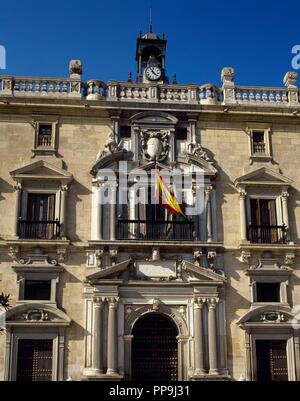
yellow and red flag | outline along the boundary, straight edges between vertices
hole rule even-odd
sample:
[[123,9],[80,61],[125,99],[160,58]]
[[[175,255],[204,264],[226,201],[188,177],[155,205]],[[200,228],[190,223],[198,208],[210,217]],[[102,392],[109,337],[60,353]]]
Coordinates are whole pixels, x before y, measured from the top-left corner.
[[171,213],[180,216],[184,217],[186,220],[186,217],[182,210],[180,205],[177,200],[175,196],[169,189],[163,180],[159,169],[157,167],[156,170],[156,192],[158,199],[159,203]]

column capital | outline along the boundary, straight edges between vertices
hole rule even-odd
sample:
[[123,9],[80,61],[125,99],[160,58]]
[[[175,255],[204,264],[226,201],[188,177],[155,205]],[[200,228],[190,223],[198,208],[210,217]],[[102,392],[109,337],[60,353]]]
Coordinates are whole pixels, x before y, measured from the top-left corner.
[[60,188],[62,192],[63,191],[67,191],[69,187],[68,186],[67,184],[62,184]]
[[133,335],[124,335],[123,338],[125,342],[130,343],[131,343],[134,337]]
[[289,195],[289,194],[287,190],[283,190],[285,191],[282,191],[281,196],[282,200],[286,200],[285,201],[288,199]]
[[214,188],[212,185],[206,185],[205,188],[205,193],[208,195],[210,195]]
[[112,308],[117,308],[117,305],[119,301],[119,297],[110,297],[106,299],[109,305],[109,308],[114,309]]
[[106,301],[105,297],[93,297],[93,302],[95,306],[102,307],[104,302]]
[[209,309],[216,309],[216,307],[219,302],[219,298],[208,298],[207,301]]
[[194,309],[202,309],[204,304],[206,301],[206,299],[201,297],[194,297],[193,299]]
[[243,199],[247,196],[247,192],[246,192],[245,188],[239,188],[239,195],[241,199]]
[[22,189],[22,184],[19,182],[15,184],[14,187],[15,191],[21,191]]

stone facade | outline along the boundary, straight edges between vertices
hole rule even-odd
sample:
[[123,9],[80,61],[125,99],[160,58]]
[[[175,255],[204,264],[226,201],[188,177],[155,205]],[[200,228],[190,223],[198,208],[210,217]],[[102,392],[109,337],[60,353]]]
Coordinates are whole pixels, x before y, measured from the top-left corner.
[[[0,373],[3,380],[17,380],[18,373],[18,345],[20,340],[45,338],[53,342],[51,380],[131,380],[133,375],[132,358],[135,323],[148,314],[158,314],[171,320],[177,331],[177,380],[257,380],[259,375],[256,348],[258,341],[285,341],[287,380],[300,380],[299,330],[297,308],[300,303],[299,208],[300,129],[299,122],[300,102],[295,73],[286,73],[283,88],[260,88],[235,86],[234,68],[224,68],[221,75],[222,87],[169,84],[161,60],[147,66],[139,49],[147,49],[147,44],[165,49],[165,43],[153,33],[137,40],[138,83],[94,80],[81,82],[82,66],[78,60],[70,61],[70,78],[64,80],[0,77],[0,291],[10,294],[11,308],[7,311],[6,334],[0,335]],[[117,204],[99,208],[95,199],[103,183],[97,174],[103,167],[117,168],[115,163],[126,160],[146,171],[153,161],[141,151],[143,132],[151,130],[168,134],[165,159],[160,162],[165,167],[176,166],[205,172],[205,212],[193,219],[197,227],[192,238],[148,238],[120,236],[118,221],[121,213]],[[59,234],[46,237],[28,235],[28,200],[31,193],[53,194],[55,198],[54,226],[59,225]],[[273,200],[276,205],[276,225],[275,229],[250,227],[252,200]],[[24,290],[27,280],[51,281],[51,296],[47,299],[25,299]],[[276,283],[280,286],[278,300],[258,300],[259,283]],[[141,71],[152,66],[162,68],[162,73],[157,81],[146,80]],[[136,220],[136,212],[128,210],[129,221]],[[185,139],[177,138],[179,131],[186,131]],[[51,130],[51,140],[41,129]]]

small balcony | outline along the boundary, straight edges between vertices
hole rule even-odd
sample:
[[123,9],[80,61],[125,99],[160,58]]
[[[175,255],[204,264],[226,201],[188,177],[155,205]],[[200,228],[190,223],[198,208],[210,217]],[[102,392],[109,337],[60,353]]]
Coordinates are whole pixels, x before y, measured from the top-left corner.
[[252,243],[265,244],[287,244],[286,231],[286,226],[283,225],[279,226],[275,226],[253,225],[249,225],[249,229],[248,233],[249,237],[249,241]]
[[190,241],[194,240],[194,226],[193,222],[187,221],[161,221],[139,220],[118,220],[118,240],[153,240],[176,241],[176,240],[183,241]]
[[253,145],[253,154],[256,155],[265,155],[266,153],[266,147],[265,143],[258,142],[254,142]]
[[60,235],[60,222],[56,220],[54,221],[49,221],[47,220],[43,221],[23,220],[19,220],[18,231],[19,238],[24,239],[50,240],[55,240],[59,239]]

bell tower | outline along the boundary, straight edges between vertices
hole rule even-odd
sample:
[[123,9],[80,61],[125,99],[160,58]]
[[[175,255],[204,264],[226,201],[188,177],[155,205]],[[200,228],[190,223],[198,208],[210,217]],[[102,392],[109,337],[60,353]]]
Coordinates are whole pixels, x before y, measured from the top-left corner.
[[150,15],[150,21],[149,32],[144,35],[140,32],[140,36],[137,40],[136,52],[137,72],[137,82],[150,82],[167,83],[168,81],[165,70],[166,66],[165,64],[166,50],[167,41],[165,38],[164,33],[162,39],[155,34],[152,29],[152,25],[151,14]]

